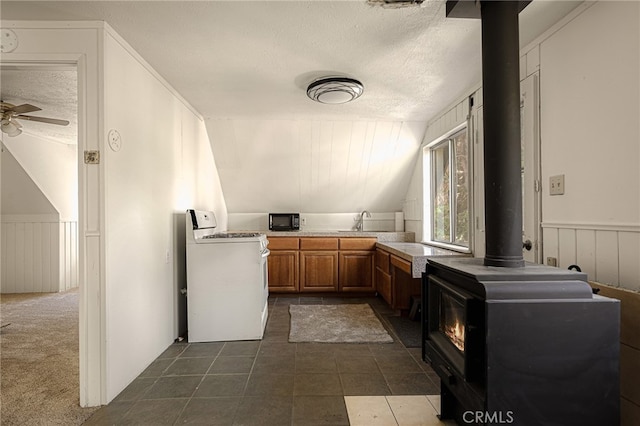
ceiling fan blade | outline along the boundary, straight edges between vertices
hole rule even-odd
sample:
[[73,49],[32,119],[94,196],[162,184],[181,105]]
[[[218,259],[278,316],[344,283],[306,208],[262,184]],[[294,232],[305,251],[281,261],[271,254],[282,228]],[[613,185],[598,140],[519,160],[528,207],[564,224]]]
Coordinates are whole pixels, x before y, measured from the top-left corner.
[[29,116],[23,115],[19,115],[15,117],[21,119],[22,119],[30,121],[35,121],[40,122],[65,126],[69,124],[70,122],[66,120],[47,118],[43,117]]
[[16,114],[22,114],[41,110],[41,108],[28,104],[21,104],[23,105],[19,105],[12,108],[10,109]]

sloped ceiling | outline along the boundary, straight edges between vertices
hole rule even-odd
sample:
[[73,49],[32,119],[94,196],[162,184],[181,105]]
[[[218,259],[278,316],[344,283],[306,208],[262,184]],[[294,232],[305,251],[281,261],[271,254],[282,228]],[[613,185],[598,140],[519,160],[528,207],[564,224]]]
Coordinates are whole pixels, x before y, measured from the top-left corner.
[[[230,212],[293,210],[305,212],[357,211],[364,208],[374,211],[399,210],[427,122],[481,80],[480,21],[445,18],[445,0],[427,0],[419,7],[388,9],[358,1],[40,1],[1,1],[2,20],[102,20],[109,24],[204,116]],[[305,89],[317,77],[336,74],[352,76],[361,80],[366,88],[362,97],[346,105],[321,105],[307,99]],[[525,44],[578,5],[579,1],[535,1],[521,13],[521,44]]]

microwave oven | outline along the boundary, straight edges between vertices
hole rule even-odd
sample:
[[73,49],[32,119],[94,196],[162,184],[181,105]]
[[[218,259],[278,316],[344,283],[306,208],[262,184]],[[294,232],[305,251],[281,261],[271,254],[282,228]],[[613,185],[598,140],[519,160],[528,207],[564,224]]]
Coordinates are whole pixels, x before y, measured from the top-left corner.
[[300,213],[269,213],[269,230],[274,231],[298,231],[300,228]]

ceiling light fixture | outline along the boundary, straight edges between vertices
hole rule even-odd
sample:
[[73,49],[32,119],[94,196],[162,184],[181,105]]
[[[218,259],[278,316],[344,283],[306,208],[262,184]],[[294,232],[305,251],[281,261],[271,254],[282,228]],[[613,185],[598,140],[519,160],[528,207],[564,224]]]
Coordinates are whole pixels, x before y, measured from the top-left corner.
[[11,137],[17,136],[22,133],[21,127],[20,123],[14,121],[10,118],[3,118],[0,122],[0,130],[4,133]]
[[315,101],[326,104],[340,104],[352,101],[362,95],[364,88],[360,81],[346,77],[323,77],[312,82],[307,89],[307,94],[309,98]]

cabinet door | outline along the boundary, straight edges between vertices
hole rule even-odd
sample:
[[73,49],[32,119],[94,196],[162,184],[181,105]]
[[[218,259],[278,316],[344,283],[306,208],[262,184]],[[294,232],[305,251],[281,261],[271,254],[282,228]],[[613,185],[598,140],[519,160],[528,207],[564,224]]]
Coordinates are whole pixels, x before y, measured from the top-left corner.
[[387,252],[377,248],[376,253],[376,267],[381,269],[384,273],[389,274],[390,274],[390,254]]
[[338,290],[338,252],[334,251],[300,251],[300,292],[334,292]]
[[299,288],[299,278],[298,274],[299,268],[299,251],[288,251],[272,250],[267,260],[268,270],[268,283],[270,292],[297,292]]
[[372,251],[346,251],[339,254],[339,287],[340,291],[375,291],[374,280],[374,259],[375,253]]
[[380,268],[376,268],[376,283],[377,291],[390,306],[393,306],[393,301],[392,297],[393,295],[391,281],[391,275],[387,273]]

